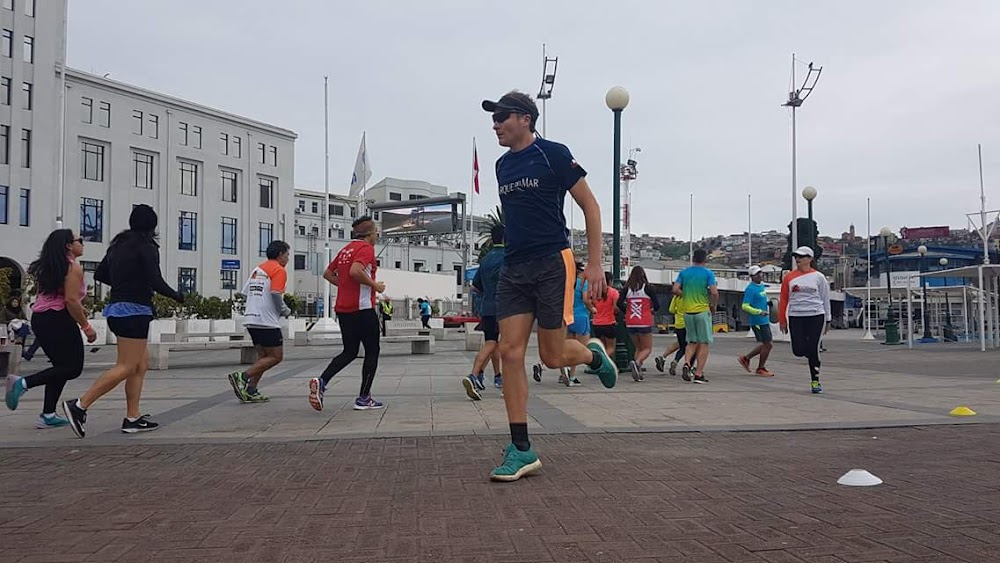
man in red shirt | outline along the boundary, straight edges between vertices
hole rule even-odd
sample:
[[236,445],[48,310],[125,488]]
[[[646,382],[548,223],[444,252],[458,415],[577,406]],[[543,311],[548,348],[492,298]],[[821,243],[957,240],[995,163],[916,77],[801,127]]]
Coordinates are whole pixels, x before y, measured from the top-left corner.
[[357,358],[359,347],[363,345],[365,350],[360,394],[352,407],[356,410],[382,409],[383,404],[369,396],[377,367],[380,349],[379,334],[379,323],[376,311],[376,294],[385,292],[385,284],[375,280],[377,267],[374,246],[379,234],[376,225],[370,216],[361,216],[352,223],[352,242],[341,249],[324,273],[324,279],[338,288],[335,306],[335,310],[342,334],[344,348],[341,354],[334,358],[320,376],[310,380],[309,403],[316,410],[321,411],[323,407],[323,398],[326,386],[333,377]]

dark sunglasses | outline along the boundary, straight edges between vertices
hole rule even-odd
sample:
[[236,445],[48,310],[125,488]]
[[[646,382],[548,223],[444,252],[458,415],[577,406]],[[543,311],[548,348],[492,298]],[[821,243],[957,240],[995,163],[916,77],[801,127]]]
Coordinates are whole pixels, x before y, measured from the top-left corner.
[[509,119],[511,115],[528,115],[521,112],[509,111],[505,111],[494,112],[492,115],[493,122],[497,124],[502,123]]
[[80,244],[84,244],[84,240],[81,236],[80,238],[72,239],[72,242],[79,242]]
[[793,258],[796,259],[800,259],[809,257],[806,255],[794,255],[793,253]]

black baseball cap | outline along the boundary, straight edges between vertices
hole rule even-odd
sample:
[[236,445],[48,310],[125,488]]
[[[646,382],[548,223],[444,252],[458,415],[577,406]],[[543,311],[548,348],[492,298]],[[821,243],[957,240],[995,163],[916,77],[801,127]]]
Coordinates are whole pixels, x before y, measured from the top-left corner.
[[538,117],[538,109],[529,98],[525,101],[509,94],[503,96],[497,101],[483,100],[482,104],[482,109],[493,114],[500,111],[508,111],[528,115],[534,119]]

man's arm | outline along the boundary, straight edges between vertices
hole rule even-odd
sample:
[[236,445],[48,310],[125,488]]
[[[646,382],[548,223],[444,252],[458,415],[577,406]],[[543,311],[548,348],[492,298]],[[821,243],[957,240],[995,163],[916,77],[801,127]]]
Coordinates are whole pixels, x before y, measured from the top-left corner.
[[596,199],[585,178],[580,178],[569,191],[574,200],[583,212],[585,220],[588,249],[587,265],[580,276],[589,283],[591,297],[597,299],[603,298],[606,293],[607,285],[601,265],[602,251],[600,206]]
[[368,275],[366,265],[360,262],[351,263],[350,274],[351,279],[359,283],[359,284],[369,286],[379,293],[384,292],[385,284],[374,280]]
[[719,299],[719,293],[716,285],[712,285],[709,287],[710,299],[710,303],[711,311],[714,313],[718,305]]
[[327,281],[334,286],[338,286],[339,278],[338,274],[336,270],[332,270],[328,268],[324,271],[323,278]]

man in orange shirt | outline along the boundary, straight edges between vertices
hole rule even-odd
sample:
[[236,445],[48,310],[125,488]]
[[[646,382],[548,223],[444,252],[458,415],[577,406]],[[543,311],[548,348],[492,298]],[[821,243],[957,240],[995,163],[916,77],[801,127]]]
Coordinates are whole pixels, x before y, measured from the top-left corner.
[[270,242],[266,250],[267,261],[254,268],[244,286],[242,292],[246,297],[245,316],[245,325],[257,350],[258,360],[243,373],[237,372],[229,374],[229,381],[237,398],[244,403],[260,403],[269,401],[269,397],[260,393],[257,386],[264,373],[280,363],[283,359],[283,339],[281,330],[280,317],[287,317],[291,312],[283,300],[287,279],[285,267],[289,260],[289,246],[285,241],[277,240]]

